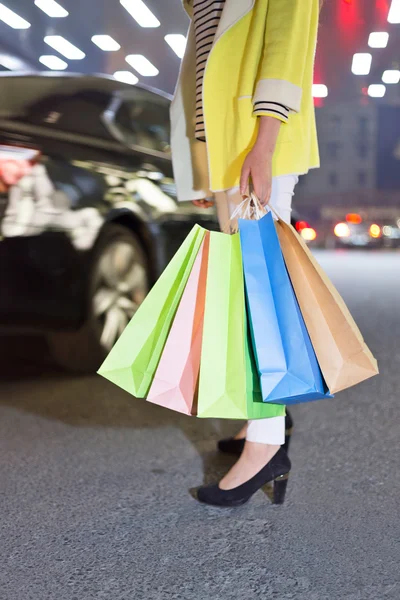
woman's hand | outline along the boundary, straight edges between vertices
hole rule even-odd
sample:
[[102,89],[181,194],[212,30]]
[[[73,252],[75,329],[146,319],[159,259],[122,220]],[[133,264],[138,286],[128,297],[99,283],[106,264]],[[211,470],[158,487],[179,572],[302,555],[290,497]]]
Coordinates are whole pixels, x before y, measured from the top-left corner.
[[259,119],[259,128],[256,143],[245,159],[242,169],[240,184],[240,191],[243,196],[248,195],[249,189],[250,177],[254,192],[263,206],[269,202],[271,193],[272,177],[272,160],[280,128],[282,124],[280,120],[269,116],[262,116],[257,118]]
[[199,208],[207,209],[208,208],[212,207],[214,204],[214,202],[206,199],[201,199],[203,200],[196,200],[192,201],[192,204]]
[[262,205],[265,206],[269,202],[271,194],[272,176],[272,153],[268,153],[261,147],[256,144],[248,154],[243,165],[242,169],[240,185],[240,191],[243,196],[249,195],[249,185],[251,177],[252,189]]

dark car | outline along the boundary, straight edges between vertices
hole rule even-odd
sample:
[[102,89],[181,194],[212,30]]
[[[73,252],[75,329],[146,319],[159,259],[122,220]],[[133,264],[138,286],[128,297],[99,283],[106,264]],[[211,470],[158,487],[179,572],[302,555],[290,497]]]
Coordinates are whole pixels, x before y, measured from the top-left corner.
[[18,75],[0,73],[0,328],[3,333],[33,331],[46,336],[53,356],[60,365],[75,371],[86,371],[96,369],[121,332],[156,279],[196,222],[210,229],[218,229],[213,210],[196,209],[191,203],[177,204],[169,148],[169,97],[143,87],[133,87],[105,77],[62,75]]

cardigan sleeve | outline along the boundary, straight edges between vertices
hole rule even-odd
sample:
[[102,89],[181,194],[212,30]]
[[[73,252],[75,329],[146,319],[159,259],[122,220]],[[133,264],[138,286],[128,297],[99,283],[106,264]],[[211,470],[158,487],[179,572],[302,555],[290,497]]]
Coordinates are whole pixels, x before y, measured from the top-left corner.
[[289,108],[280,103],[276,102],[266,101],[260,100],[255,102],[253,106],[253,115],[257,117],[260,116],[268,116],[273,117],[279,120],[284,123],[287,123],[289,118]]
[[275,102],[284,106],[291,112],[299,112],[301,107],[303,77],[307,62],[310,58],[310,43],[313,44],[312,52],[314,57],[319,10],[319,0],[269,0],[266,24],[264,49],[259,71],[258,79],[253,99],[254,109],[266,103]]

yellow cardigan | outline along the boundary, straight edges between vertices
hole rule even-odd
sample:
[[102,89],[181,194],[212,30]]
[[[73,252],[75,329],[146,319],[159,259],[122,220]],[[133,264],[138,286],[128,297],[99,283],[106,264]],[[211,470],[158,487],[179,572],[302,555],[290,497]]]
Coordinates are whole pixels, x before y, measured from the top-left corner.
[[[290,109],[289,123],[282,125],[273,159],[273,175],[302,174],[319,165],[319,158],[312,93],[313,73],[319,14],[319,0],[226,0],[224,9],[212,49],[206,67],[203,86],[203,105],[207,144],[195,140],[195,84],[196,56],[193,23],[189,29],[187,45],[171,110],[171,138],[173,165],[179,200],[192,200],[207,197],[213,192],[224,190],[239,185],[240,173],[244,159],[257,137],[258,118],[253,115],[253,103],[265,99],[281,103]],[[190,2],[183,0],[190,16]]]

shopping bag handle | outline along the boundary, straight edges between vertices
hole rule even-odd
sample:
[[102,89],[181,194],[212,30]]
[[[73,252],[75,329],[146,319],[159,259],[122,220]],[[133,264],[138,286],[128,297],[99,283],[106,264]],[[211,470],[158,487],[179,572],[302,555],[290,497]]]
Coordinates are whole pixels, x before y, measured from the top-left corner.
[[238,219],[259,220],[266,215],[269,211],[273,213],[278,220],[282,221],[282,219],[274,208],[268,204],[263,206],[253,190],[242,202],[238,204],[226,226],[223,230],[226,233],[237,233],[239,229],[238,223]]

